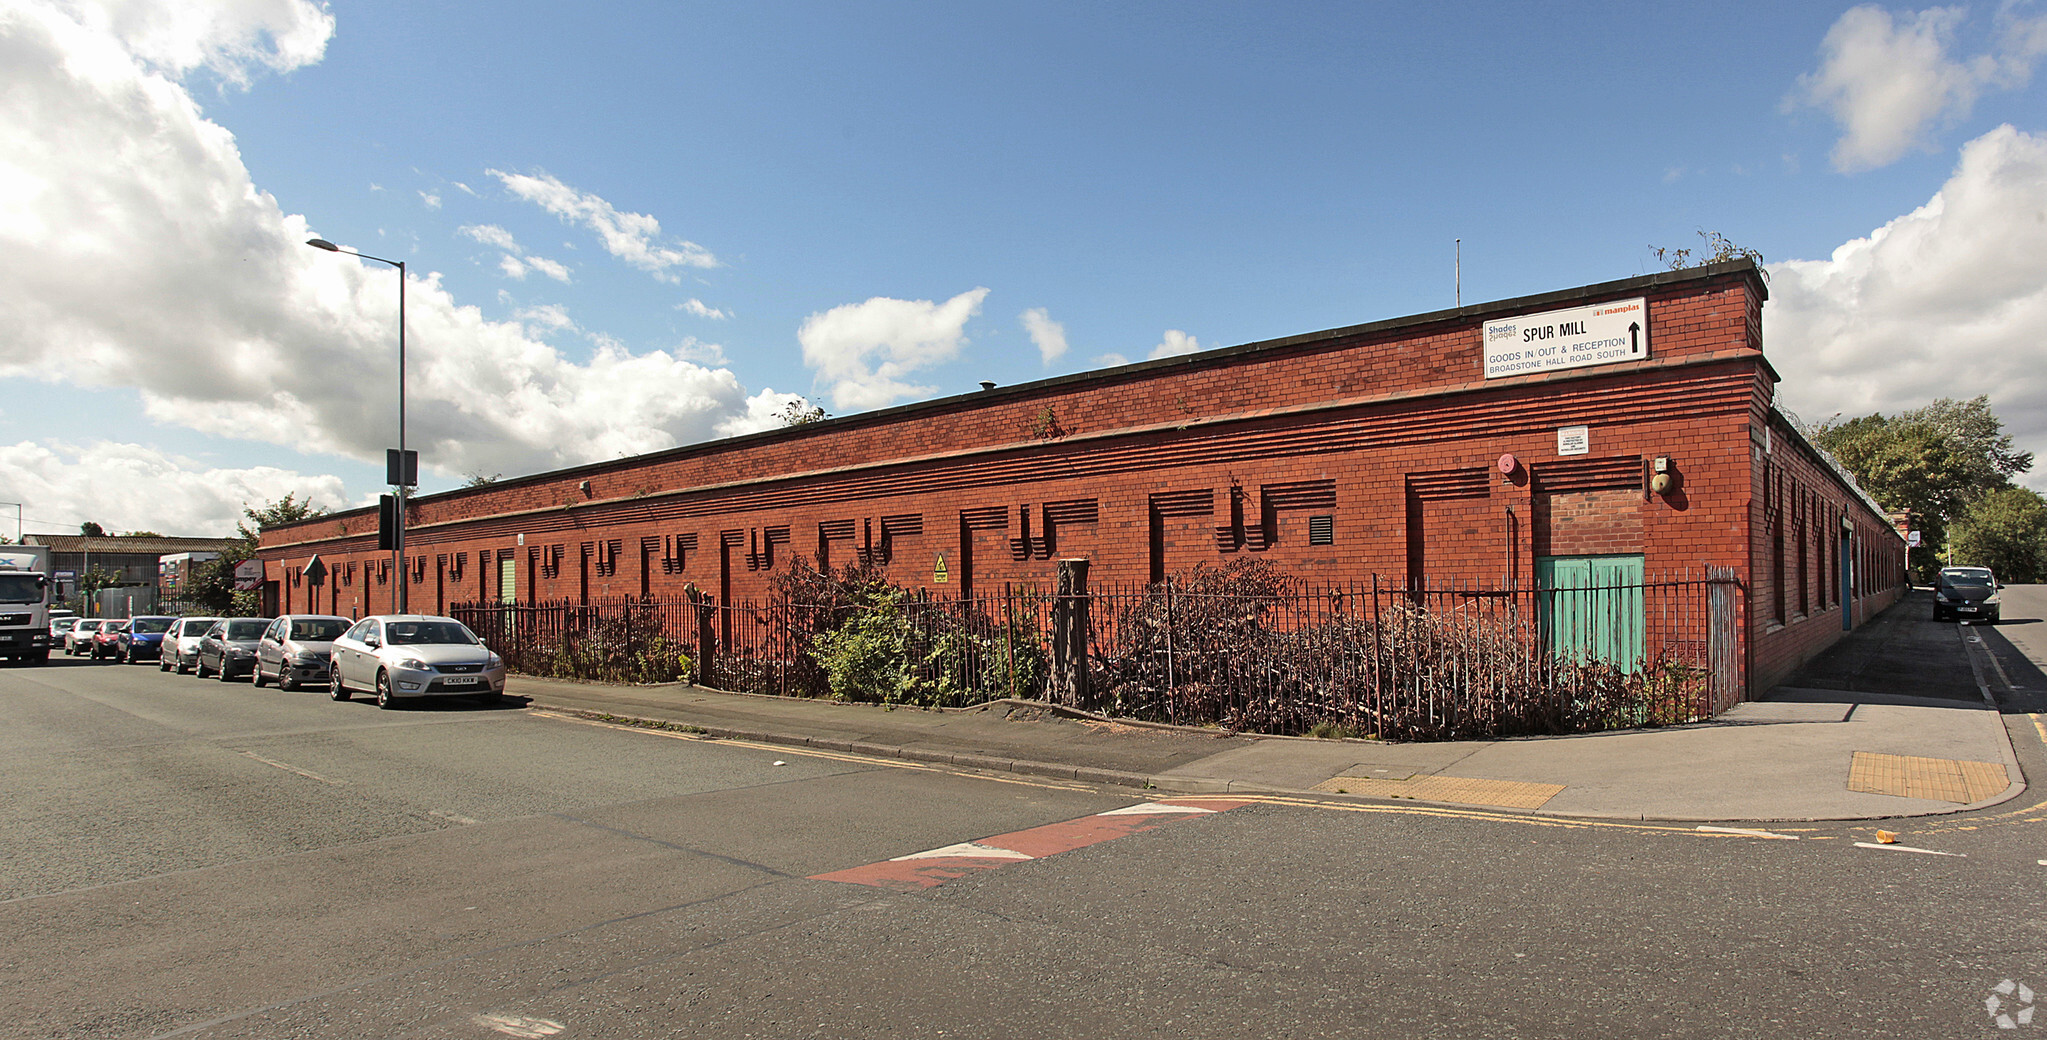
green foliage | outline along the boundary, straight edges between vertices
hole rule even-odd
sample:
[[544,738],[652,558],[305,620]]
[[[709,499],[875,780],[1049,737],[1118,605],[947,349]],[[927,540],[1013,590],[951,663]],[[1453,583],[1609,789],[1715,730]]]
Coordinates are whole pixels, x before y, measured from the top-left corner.
[[1746,258],[1753,261],[1767,282],[1768,275],[1761,252],[1736,245],[1719,232],[1698,229],[1697,233],[1705,244],[1701,251],[1684,248],[1649,247],[1658,262],[1666,264],[1671,271],[1710,265],[1731,260]]
[[1959,564],[1990,567],[2002,582],[2037,583],[2047,577],[2047,499],[2027,488],[2012,487],[1990,492],[1977,499],[1954,525],[1951,542],[1954,561]]
[[95,565],[89,568],[79,579],[79,590],[88,599],[101,590],[118,586],[120,582],[120,576],[116,573]]
[[915,684],[908,660],[912,631],[900,608],[903,597],[899,592],[892,592],[856,611],[837,627],[816,636],[813,653],[824,670],[832,698],[845,701],[876,700],[890,705],[904,700]]
[[798,399],[788,402],[775,418],[785,427],[801,426],[823,421],[831,417],[821,406],[810,405],[806,400]]
[[88,521],[80,524],[80,535],[86,537],[105,537],[106,533],[103,527],[95,522]]
[[928,706],[961,706],[1009,696],[1034,697],[1042,691],[1049,659],[1037,620],[1044,604],[1033,593],[1015,597],[1003,608],[1007,622],[990,617],[982,603],[941,600],[897,586],[880,569],[852,563],[836,571],[818,569],[806,557],[798,557],[770,579],[769,603],[757,613],[773,634],[771,656],[783,662],[772,681],[763,676],[753,678],[761,689],[803,690],[844,700]]
[[265,527],[324,515],[325,511],[289,493],[281,500],[259,507],[244,507],[245,519],[237,524],[238,542],[222,551],[219,557],[193,568],[192,577],[183,591],[183,598],[196,609],[228,616],[257,616],[260,611],[260,596],[254,591],[237,592],[234,588],[234,571],[239,564],[254,557],[261,530]]
[[1879,413],[1843,421],[1836,418],[1811,431],[1812,440],[1842,463],[1869,494],[1888,509],[1910,509],[1929,551],[1913,553],[1915,568],[1921,581],[1929,580],[1948,541],[1948,528],[1985,495],[2011,486],[2011,476],[2031,470],[2033,454],[2016,450],[1984,395],[1965,401],[1941,398],[1926,406],[1887,417]]
[[495,473],[487,475],[483,474],[479,471],[468,476],[460,487],[467,488],[475,488],[489,486],[502,479],[502,473]]

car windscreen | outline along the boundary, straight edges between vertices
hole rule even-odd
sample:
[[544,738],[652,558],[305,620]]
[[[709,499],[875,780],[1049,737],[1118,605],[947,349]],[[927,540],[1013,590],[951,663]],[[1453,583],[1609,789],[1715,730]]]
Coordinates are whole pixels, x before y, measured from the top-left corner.
[[0,573],[0,603],[22,604],[27,603],[41,603],[44,597],[44,587],[41,579],[34,575],[18,573]]
[[333,619],[294,619],[290,624],[289,639],[301,641],[330,642],[340,637],[347,628],[347,622]]
[[214,623],[214,619],[194,619],[185,621],[180,629],[180,635],[194,637],[203,636]]
[[163,633],[167,631],[175,619],[168,618],[139,618],[134,620],[130,627],[131,632],[141,634]]
[[253,641],[260,638],[264,629],[268,627],[268,622],[260,619],[231,621],[226,627],[223,638],[230,641]]
[[476,638],[467,628],[459,623],[430,621],[408,622],[388,622],[384,625],[387,643],[394,645],[444,644],[477,644]]
[[1980,587],[1987,587],[1993,582],[1992,574],[1987,571],[1944,571],[1941,575],[1942,584],[1957,586]]

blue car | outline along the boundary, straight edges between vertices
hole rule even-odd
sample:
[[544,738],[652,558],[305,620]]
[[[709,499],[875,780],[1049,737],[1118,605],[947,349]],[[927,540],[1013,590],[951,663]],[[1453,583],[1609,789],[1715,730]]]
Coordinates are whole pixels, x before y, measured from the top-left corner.
[[119,633],[116,640],[115,657],[119,660],[130,664],[145,660],[155,660],[161,655],[164,637],[178,618],[166,616],[138,616],[130,619],[125,629]]

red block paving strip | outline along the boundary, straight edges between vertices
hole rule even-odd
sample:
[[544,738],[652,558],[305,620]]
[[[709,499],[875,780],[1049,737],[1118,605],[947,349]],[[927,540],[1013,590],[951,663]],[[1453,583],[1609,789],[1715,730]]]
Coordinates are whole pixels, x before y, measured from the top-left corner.
[[934,887],[974,872],[1045,857],[1148,830],[1169,823],[1226,811],[1244,805],[1245,801],[1208,799],[1175,799],[1162,802],[1148,802],[1068,821],[934,849],[864,866],[812,876],[812,879],[863,885],[902,892],[914,892]]

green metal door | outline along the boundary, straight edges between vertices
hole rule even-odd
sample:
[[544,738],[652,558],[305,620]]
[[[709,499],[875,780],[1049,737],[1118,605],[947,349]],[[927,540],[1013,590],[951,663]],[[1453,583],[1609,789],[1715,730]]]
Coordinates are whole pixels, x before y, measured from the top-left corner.
[[1644,557],[1640,555],[1550,556],[1536,558],[1536,575],[1542,631],[1551,652],[1573,660],[1612,663],[1632,672],[1645,665]]

